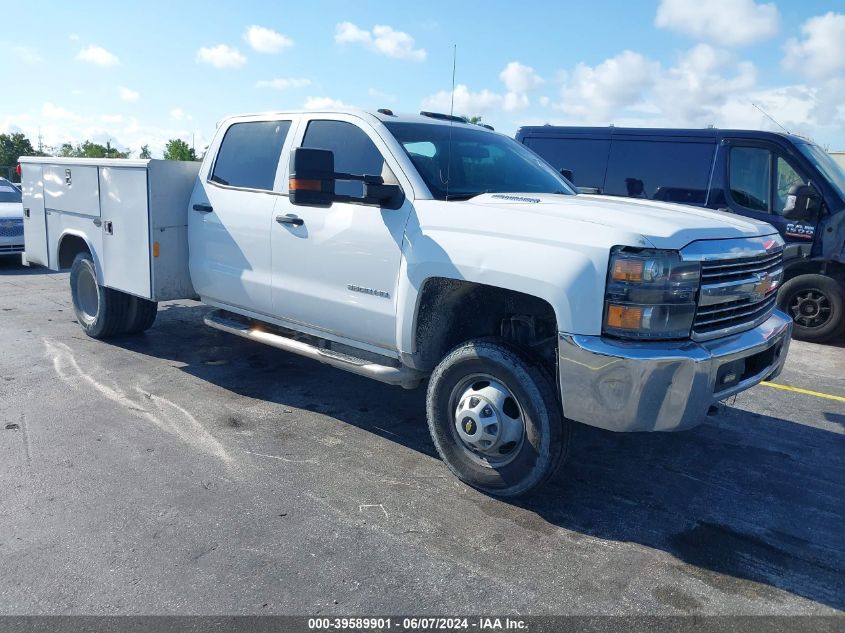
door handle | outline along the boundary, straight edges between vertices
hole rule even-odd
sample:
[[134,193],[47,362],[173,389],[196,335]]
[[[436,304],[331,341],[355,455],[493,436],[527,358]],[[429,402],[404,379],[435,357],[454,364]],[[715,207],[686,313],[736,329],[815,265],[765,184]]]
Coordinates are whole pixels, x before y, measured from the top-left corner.
[[193,210],[204,213],[208,213],[213,212],[213,207],[208,204],[198,203],[193,205]]
[[304,224],[304,220],[298,216],[291,214],[280,216],[276,216],[276,221],[281,224],[288,224],[296,226],[301,226]]

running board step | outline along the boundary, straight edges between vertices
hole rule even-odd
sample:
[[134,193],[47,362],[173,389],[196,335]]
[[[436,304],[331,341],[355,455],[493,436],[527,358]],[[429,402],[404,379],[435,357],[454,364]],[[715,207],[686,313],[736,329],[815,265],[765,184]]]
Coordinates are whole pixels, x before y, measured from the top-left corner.
[[389,384],[396,385],[409,389],[417,387],[425,377],[424,373],[403,366],[397,367],[379,364],[336,351],[325,349],[275,333],[263,330],[255,324],[229,318],[224,311],[216,310],[205,316],[204,321],[206,325],[216,329],[306,357],[344,370]]

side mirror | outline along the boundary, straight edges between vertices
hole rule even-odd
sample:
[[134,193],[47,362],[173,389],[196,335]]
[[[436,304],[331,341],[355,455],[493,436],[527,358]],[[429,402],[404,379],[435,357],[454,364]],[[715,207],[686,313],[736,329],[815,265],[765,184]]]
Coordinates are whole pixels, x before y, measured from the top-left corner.
[[335,198],[335,183],[334,156],[332,151],[302,147],[293,149],[290,160],[289,197],[292,204],[310,206],[330,206]]
[[572,170],[563,168],[559,170],[561,175],[571,183],[574,184],[574,175]]
[[809,185],[796,184],[791,187],[787,195],[786,201],[783,212],[783,216],[788,219],[797,220],[804,220],[815,216],[819,211],[821,207],[821,197],[815,188]]
[[[404,201],[404,195],[400,186],[395,184],[386,184],[365,179],[363,185],[363,194],[362,203],[374,205],[391,209],[397,209],[401,207]],[[367,176],[367,179],[374,178]],[[377,180],[382,180],[380,176]]]

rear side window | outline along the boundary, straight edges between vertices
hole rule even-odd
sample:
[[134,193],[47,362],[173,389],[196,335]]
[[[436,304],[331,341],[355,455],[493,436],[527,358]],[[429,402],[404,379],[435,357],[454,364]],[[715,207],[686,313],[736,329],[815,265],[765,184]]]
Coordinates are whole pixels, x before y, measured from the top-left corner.
[[526,145],[542,157],[557,170],[567,169],[572,171],[575,185],[581,187],[603,188],[610,144],[609,140],[596,139],[543,137],[535,138],[527,137],[525,141]]
[[[335,171],[359,175],[370,175],[381,176],[384,168],[384,159],[380,152],[368,135],[357,126],[343,121],[313,120],[308,125],[302,146],[308,148],[331,150],[334,154]],[[359,197],[363,197],[363,184],[358,181],[350,181],[336,180],[335,190],[337,194]]]
[[291,121],[260,121],[234,124],[227,130],[214,165],[211,181],[227,186],[272,191],[282,148],[291,124]]
[[770,153],[767,149],[754,147],[734,147],[730,149],[729,166],[730,194],[736,203],[748,209],[764,212],[768,212],[770,208],[771,176],[770,169]]
[[705,205],[707,197],[707,191],[715,148],[715,143],[630,140],[614,140],[611,149],[604,189],[606,194],[696,205]]
[[22,196],[20,191],[10,183],[4,181],[0,181],[0,203],[20,203],[22,199]]

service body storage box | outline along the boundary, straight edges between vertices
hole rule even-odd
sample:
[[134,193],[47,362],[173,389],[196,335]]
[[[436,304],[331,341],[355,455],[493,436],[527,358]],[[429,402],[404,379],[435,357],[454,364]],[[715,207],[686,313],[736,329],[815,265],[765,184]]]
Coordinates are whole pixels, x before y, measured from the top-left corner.
[[155,301],[195,297],[188,269],[188,205],[201,163],[158,160],[47,158],[21,158],[24,215],[25,263],[40,264],[55,270],[68,269],[83,239],[96,264],[99,284]]

